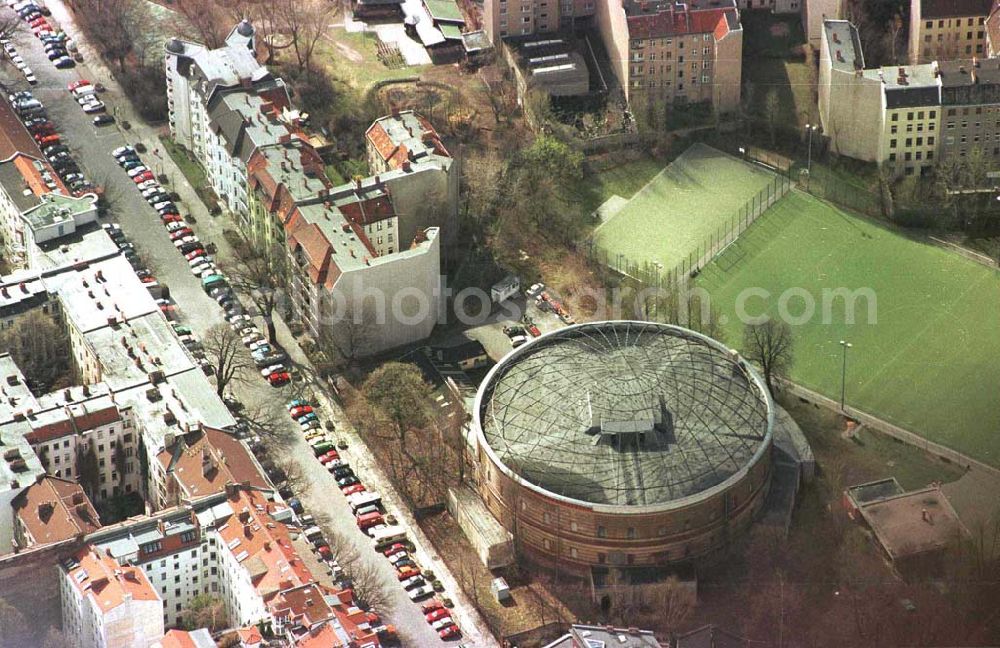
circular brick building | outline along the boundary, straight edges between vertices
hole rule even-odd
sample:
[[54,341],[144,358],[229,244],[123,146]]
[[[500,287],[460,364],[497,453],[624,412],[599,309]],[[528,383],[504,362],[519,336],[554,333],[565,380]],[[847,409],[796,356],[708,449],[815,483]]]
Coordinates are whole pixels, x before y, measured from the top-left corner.
[[542,336],[513,351],[492,369],[477,394],[474,413],[475,435],[472,448],[476,485],[488,509],[514,536],[519,550],[536,560],[582,576],[601,566],[642,567],[709,560],[721,554],[734,535],[746,528],[763,503],[770,481],[773,404],[762,379],[741,357],[718,342],[685,328],[647,322],[611,321],[572,326]]

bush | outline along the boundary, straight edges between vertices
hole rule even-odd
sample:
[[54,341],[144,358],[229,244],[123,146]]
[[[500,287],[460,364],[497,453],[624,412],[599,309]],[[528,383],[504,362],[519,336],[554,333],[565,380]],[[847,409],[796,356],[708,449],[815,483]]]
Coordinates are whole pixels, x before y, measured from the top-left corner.
[[129,68],[117,75],[120,85],[140,115],[149,122],[163,122],[167,117],[166,87],[165,76],[162,70],[158,68]]
[[435,580],[434,574],[433,570],[427,569],[422,572],[423,573],[426,579],[431,581]]
[[431,585],[435,592],[442,592],[444,589],[444,587],[440,580],[432,580]]
[[454,604],[452,600],[448,597],[441,597],[440,600],[443,607],[448,608],[452,608]]

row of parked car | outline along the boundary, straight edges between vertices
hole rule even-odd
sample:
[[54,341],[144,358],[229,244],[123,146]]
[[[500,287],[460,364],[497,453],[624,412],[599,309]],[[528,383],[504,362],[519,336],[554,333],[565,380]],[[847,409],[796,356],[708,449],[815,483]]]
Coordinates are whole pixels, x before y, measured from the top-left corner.
[[[424,572],[413,558],[407,544],[405,531],[396,526],[397,522],[391,514],[387,514],[379,494],[368,490],[325,432],[313,405],[305,400],[294,400],[286,404],[290,415],[299,425],[314,454],[334,477],[353,512],[358,528],[371,537],[376,548],[392,563],[398,579],[412,601],[418,601],[434,595],[433,574]],[[460,637],[461,632],[446,609],[438,600],[425,607],[426,619],[443,639]]]
[[[112,154],[136,185],[145,200],[156,210],[174,245],[185,258],[192,273],[201,280],[204,291],[223,308],[225,319],[233,329],[240,334],[243,344],[249,349],[261,374],[272,386],[279,387],[291,382],[291,374],[286,365],[289,357],[283,351],[273,348],[243,309],[240,303],[210,253],[212,245],[203,245],[188,223],[181,215],[172,195],[160,185],[152,170],[144,164],[134,147],[124,146],[113,150]],[[207,373],[209,365],[204,358],[195,356]]]
[[[24,90],[8,95],[8,100],[26,128],[38,145],[53,169],[60,177],[64,185],[75,195],[100,191],[87,180],[67,147],[63,144],[55,124],[49,119],[47,109],[30,91]],[[45,180],[50,189],[54,189],[58,185]]]
[[0,44],[3,48],[6,56],[10,59],[13,65],[22,72],[27,82],[31,85],[36,85],[38,81],[34,73],[17,51],[16,47],[10,39],[4,38],[0,38]]
[[80,79],[72,82],[68,85],[67,89],[74,98],[84,112],[88,114],[97,114],[93,119],[94,126],[102,126],[111,124],[115,121],[113,117],[105,112],[106,108],[105,104],[97,96],[97,92],[103,90],[103,88],[93,84],[89,81],[85,79]]
[[33,35],[41,41],[44,47],[46,55],[56,68],[71,68],[75,66],[74,57],[80,57],[76,47],[72,39],[63,30],[56,30],[47,17],[49,13],[46,8],[38,4],[33,0],[6,0],[8,6],[14,10],[29,26]]

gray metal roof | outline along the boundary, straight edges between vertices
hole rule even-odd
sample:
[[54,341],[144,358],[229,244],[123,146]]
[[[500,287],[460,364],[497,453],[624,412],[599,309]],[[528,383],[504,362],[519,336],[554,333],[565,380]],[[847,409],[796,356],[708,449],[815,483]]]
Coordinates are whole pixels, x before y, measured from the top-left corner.
[[661,507],[721,485],[745,468],[770,446],[773,417],[770,399],[759,375],[734,353],[717,342],[686,329],[647,322],[616,321],[576,325],[542,336],[514,351],[496,366],[480,388],[475,413],[487,447],[509,473],[550,494],[595,505]]

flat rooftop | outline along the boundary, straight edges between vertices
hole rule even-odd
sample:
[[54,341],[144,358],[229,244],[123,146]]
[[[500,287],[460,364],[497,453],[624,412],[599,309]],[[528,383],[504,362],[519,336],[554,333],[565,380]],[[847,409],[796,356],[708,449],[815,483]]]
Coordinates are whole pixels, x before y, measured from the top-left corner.
[[495,366],[479,390],[476,415],[486,441],[502,464],[519,477],[551,493],[592,504],[655,506],[693,496],[719,485],[745,468],[771,444],[771,404],[760,380],[725,347],[685,329],[641,322],[603,322],[574,326],[546,334],[517,349]]
[[851,73],[864,68],[864,61],[859,36],[856,28],[846,20],[825,20],[823,24],[829,51],[829,57],[833,69]]
[[860,507],[859,511],[878,539],[883,548],[893,561],[944,549],[960,540],[967,532],[944,493],[935,487],[875,500]]

